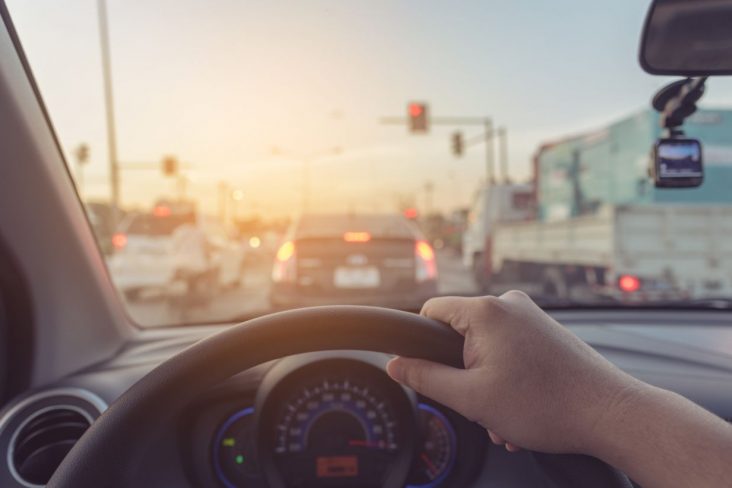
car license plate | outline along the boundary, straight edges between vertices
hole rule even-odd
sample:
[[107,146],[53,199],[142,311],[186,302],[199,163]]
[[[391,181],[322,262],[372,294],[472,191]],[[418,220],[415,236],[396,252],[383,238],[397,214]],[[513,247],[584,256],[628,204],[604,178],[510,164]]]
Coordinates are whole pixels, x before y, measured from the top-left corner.
[[380,284],[380,274],[378,269],[374,267],[339,267],[335,269],[334,278],[334,286],[338,288],[377,288]]

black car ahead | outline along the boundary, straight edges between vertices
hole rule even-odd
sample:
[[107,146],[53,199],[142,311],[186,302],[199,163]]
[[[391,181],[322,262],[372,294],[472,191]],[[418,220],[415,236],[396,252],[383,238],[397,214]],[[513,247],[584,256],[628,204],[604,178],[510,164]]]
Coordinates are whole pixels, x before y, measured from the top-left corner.
[[272,305],[278,308],[286,308],[330,304],[370,304],[410,310],[419,309],[424,301],[437,293],[437,269],[434,251],[415,224],[398,214],[371,214],[367,215],[319,214],[303,216],[293,224],[276,255],[272,276],[273,283],[270,298]]

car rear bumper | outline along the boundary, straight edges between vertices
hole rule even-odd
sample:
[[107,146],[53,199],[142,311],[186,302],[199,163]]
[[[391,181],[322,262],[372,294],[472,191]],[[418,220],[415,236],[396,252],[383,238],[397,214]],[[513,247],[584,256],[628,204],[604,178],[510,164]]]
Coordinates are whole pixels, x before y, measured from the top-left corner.
[[328,305],[367,305],[408,310],[419,310],[427,299],[437,296],[437,284],[433,281],[418,284],[414,289],[404,292],[396,292],[392,290],[350,290],[342,293],[316,294],[305,292],[296,285],[277,283],[273,284],[270,294],[270,302],[273,308],[282,309]]

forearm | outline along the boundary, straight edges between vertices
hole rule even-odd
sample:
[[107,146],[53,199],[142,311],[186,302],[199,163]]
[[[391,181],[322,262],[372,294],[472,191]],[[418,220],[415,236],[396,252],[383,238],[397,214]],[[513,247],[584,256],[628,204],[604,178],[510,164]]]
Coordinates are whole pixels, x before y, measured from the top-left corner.
[[713,487],[724,486],[732,481],[732,426],[688,400],[674,393],[638,382],[634,384],[631,394],[620,400],[603,416],[602,425],[597,428],[596,444],[592,446],[593,454],[623,471],[645,488],[664,487]]

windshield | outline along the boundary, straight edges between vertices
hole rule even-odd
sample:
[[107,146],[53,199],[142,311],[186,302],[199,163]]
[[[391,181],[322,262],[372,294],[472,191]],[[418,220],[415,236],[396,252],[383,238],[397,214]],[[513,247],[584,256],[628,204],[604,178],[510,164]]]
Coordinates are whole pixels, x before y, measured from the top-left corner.
[[[639,66],[636,53],[648,2],[566,0],[547,2],[234,1],[202,2],[183,0],[154,2],[10,0],[9,9],[114,284],[134,321],[146,326],[232,321],[287,308],[336,304],[368,304],[417,311],[430,296],[473,295],[522,289],[545,306],[725,306],[732,298],[732,83],[714,77],[698,112],[686,121],[686,135],[701,141],[704,158],[703,184],[695,189],[658,188],[649,177],[651,150],[663,133],[649,99],[672,79],[647,76]],[[666,164],[698,164],[670,146],[662,148]]]

